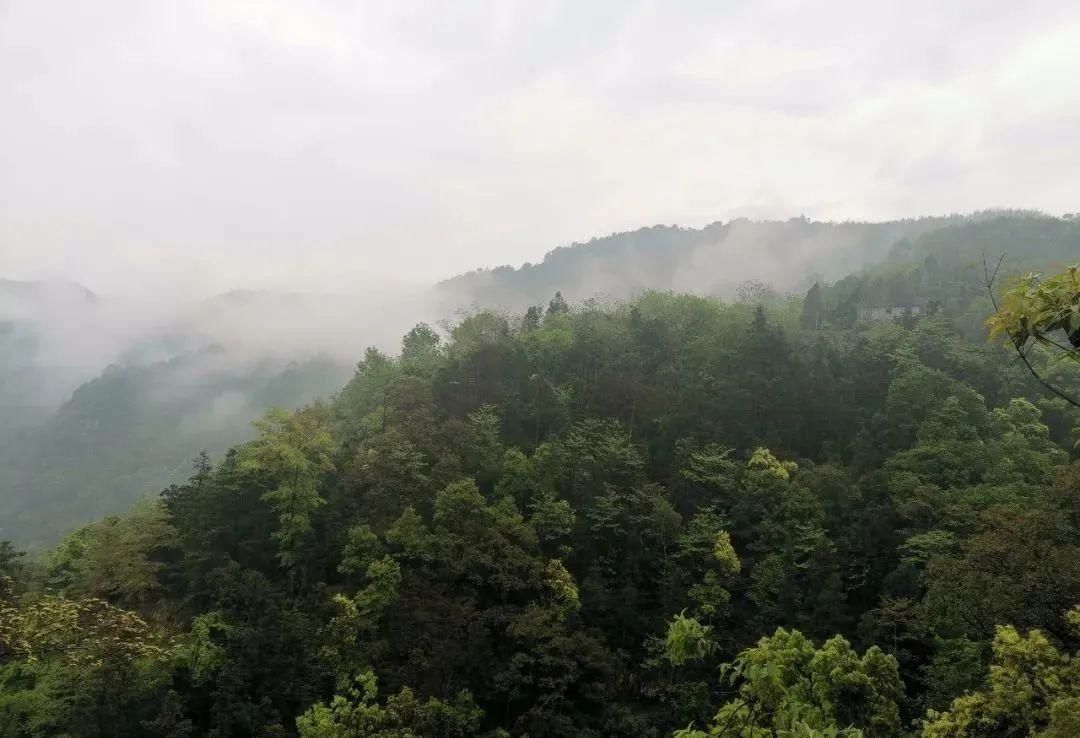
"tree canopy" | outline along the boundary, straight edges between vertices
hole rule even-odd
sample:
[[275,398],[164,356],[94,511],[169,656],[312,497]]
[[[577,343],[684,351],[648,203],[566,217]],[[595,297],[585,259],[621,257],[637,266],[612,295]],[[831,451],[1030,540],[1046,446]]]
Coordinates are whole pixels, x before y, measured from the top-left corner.
[[[1079,704],[1080,468],[1074,458],[1078,410],[1054,397],[1000,346],[968,336],[970,301],[940,304],[887,321],[860,321],[852,315],[854,284],[821,281],[804,301],[758,291],[742,302],[649,291],[629,302],[571,302],[558,294],[524,316],[475,311],[444,331],[417,325],[394,354],[369,349],[346,385],[328,401],[265,413],[248,439],[217,458],[200,456],[190,477],[124,514],[83,525],[39,558],[0,543],[0,736],[298,736],[304,738],[380,736],[663,736],[741,738],[873,738],[1076,735]],[[895,281],[863,274],[858,291],[935,293],[957,264],[925,257]],[[1069,392],[1080,390],[1080,375],[1060,370],[1053,378]],[[1030,361],[1051,367],[1046,346],[1027,348]]]

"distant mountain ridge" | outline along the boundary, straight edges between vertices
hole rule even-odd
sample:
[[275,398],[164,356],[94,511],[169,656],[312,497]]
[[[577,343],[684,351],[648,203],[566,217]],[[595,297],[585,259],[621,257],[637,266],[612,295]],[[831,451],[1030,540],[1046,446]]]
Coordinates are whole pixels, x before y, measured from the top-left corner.
[[75,302],[93,303],[99,298],[94,292],[77,282],[45,280],[16,280],[0,278],[0,300],[10,300],[43,301],[65,299]]
[[878,222],[825,222],[798,217],[780,221],[739,219],[713,223],[698,229],[660,225],[610,235],[554,249],[538,263],[475,270],[441,282],[436,288],[447,305],[455,301],[515,310],[546,303],[557,290],[572,302],[602,294],[621,300],[646,290],[671,290],[733,298],[739,284],[746,280],[762,280],[779,292],[804,292],[814,281],[832,281],[889,260],[899,242],[913,243],[949,228],[1004,219],[1025,230],[1032,221],[1068,222],[1062,219],[1030,211],[1003,210]]

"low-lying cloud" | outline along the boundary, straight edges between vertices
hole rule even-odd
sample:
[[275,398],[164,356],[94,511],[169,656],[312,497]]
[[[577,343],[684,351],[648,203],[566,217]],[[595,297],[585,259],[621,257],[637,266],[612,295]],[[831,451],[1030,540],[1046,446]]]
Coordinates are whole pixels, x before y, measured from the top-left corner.
[[881,3],[844,2],[538,2],[392,3],[165,1],[42,2],[5,0],[0,9],[0,277],[72,279],[109,295],[204,297],[237,288],[350,293],[381,279],[420,285],[478,266],[533,261],[554,245],[655,222],[695,226],[740,216],[878,219],[1006,206],[1071,212],[1080,184],[1080,53],[1080,7],[1066,0]]

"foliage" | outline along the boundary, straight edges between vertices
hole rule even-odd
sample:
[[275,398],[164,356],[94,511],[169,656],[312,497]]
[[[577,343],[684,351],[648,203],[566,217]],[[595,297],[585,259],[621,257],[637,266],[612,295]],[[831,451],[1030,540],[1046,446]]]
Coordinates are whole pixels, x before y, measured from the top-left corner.
[[929,713],[921,734],[926,738],[974,738],[979,736],[1026,735],[1053,738],[1076,735],[1080,702],[1080,658],[1063,655],[1041,631],[1033,630],[1024,636],[1011,626],[1000,626],[993,639],[993,658],[984,687],[955,699],[947,711]]
[[[1061,348],[1074,357],[1080,346],[1080,265],[1073,265],[1062,272],[1045,278],[1035,273],[1027,273],[1005,292],[996,312],[986,320],[993,337],[1004,335],[1021,351],[1031,341]],[[1070,344],[1063,348],[1055,340],[1055,334],[1061,332]]]
[[[100,375],[79,386],[54,414],[8,438],[0,437],[0,537],[12,538],[20,547],[39,555],[75,527],[112,515],[120,515],[138,501],[171,484],[184,482],[191,473],[191,459],[205,450],[215,457],[252,436],[251,422],[270,406],[298,408],[341,387],[350,369],[325,358],[292,363],[239,361],[223,348],[186,351],[166,361],[132,362],[108,367]],[[0,416],[0,432],[6,419]],[[23,416],[22,410],[7,415]]]
[[51,583],[71,595],[92,596],[126,607],[151,607],[164,594],[160,576],[165,567],[162,556],[176,544],[175,533],[164,504],[159,500],[140,503],[126,517],[111,517],[82,527],[64,539],[46,558],[45,569]]
[[[842,637],[834,637],[818,649],[800,633],[780,628],[773,636],[762,638],[757,645],[740,653],[737,659],[721,668],[721,679],[735,689],[733,697],[721,705],[704,736],[735,736],[780,735],[792,738],[799,736],[901,736],[899,704],[903,694],[895,659],[873,647],[860,657]],[[682,732],[684,738],[694,733]]]
[[1044,347],[1066,359],[1080,360],[1080,266],[1074,264],[1062,272],[1046,278],[1034,273],[1029,273],[1019,278],[1002,296],[1000,302],[994,298],[995,281],[997,274],[987,276],[986,288],[990,291],[995,311],[986,321],[992,337],[1005,335],[1020,359],[1034,377],[1055,396],[1076,408],[1080,408],[1080,396],[1047,380],[1045,371],[1040,373],[1031,359],[1034,347]]
[[113,607],[99,599],[70,599],[52,594],[11,604],[0,603],[0,736],[82,735],[138,735],[139,721],[151,717],[155,697],[160,699],[167,683],[170,645],[135,613]]
[[271,409],[264,418],[254,422],[259,434],[257,438],[242,448],[239,456],[241,469],[268,478],[271,489],[262,496],[278,514],[279,526],[273,535],[280,547],[279,555],[283,566],[294,566],[300,561],[303,546],[313,532],[312,515],[325,501],[319,494],[318,485],[322,475],[334,468],[330,456],[334,442],[326,426],[326,411],[317,406],[292,413],[279,409]]
[[716,649],[711,640],[711,627],[703,625],[693,618],[686,617],[683,612],[674,617],[669,624],[666,639],[666,656],[672,664],[679,666],[693,659],[702,659],[710,655]]
[[[331,403],[266,414],[255,435],[214,463],[202,455],[191,478],[127,514],[84,525],[36,561],[0,545],[0,735],[333,736],[385,735],[644,736],[899,736],[915,724],[936,735],[1071,734],[1076,611],[1062,615],[1080,599],[1080,467],[1071,458],[1073,411],[1045,398],[1035,379],[965,333],[975,297],[963,297],[969,269],[951,255],[955,232],[944,242],[914,234],[899,252],[919,256],[834,283],[821,280],[803,303],[762,294],[747,304],[651,291],[628,303],[580,303],[547,292],[524,318],[478,310],[441,334],[422,324],[405,336],[399,356],[369,350]],[[939,306],[893,324],[860,324],[858,307],[935,297]],[[1080,386],[1080,375],[1056,370],[1063,387]],[[1007,226],[974,229],[986,237]]]
[[482,713],[476,706],[467,692],[462,692],[449,703],[437,699],[421,700],[408,687],[390,696],[385,704],[378,704],[376,678],[370,671],[357,677],[355,686],[351,687],[345,696],[335,696],[329,704],[316,704],[296,719],[300,738],[410,738],[414,736],[443,736],[451,738],[477,735]]

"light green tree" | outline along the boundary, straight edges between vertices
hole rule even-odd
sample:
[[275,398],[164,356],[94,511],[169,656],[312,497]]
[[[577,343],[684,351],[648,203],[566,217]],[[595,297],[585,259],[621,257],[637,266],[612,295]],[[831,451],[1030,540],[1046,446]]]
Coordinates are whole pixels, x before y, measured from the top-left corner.
[[165,566],[159,554],[177,544],[176,533],[160,500],[139,503],[127,516],[109,518],[84,526],[68,536],[46,557],[45,565],[50,581],[60,586],[67,595],[96,597],[124,607],[148,610],[160,598],[162,591],[160,576]]
[[[1025,636],[1010,626],[998,627],[993,643],[993,660],[983,688],[956,698],[946,712],[930,711],[923,727],[922,738],[990,738],[998,736],[1030,736],[1040,738],[1071,738],[1080,734],[1080,653],[1070,657],[1060,652],[1040,630],[1032,630]],[[1074,608],[1066,617],[1074,627],[1080,625],[1080,608]]]
[[1047,389],[1061,399],[1076,407],[1080,407],[1080,399],[1064,389],[1048,381],[1030,359],[1036,347],[1048,348],[1070,359],[1080,360],[1080,265],[1075,265],[1048,277],[1033,273],[1025,274],[1010,285],[998,299],[995,295],[996,269],[993,274],[986,272],[986,285],[994,305],[994,312],[986,321],[992,337],[1005,337],[1033,376]]
[[898,704],[903,694],[896,660],[874,646],[860,657],[841,636],[834,637],[818,648],[799,632],[780,628],[771,636],[763,638],[721,669],[721,680],[734,689],[733,697],[722,705],[705,731],[689,728],[676,733],[677,738],[878,738],[902,735]]
[[332,469],[331,455],[334,443],[327,426],[328,414],[325,406],[317,405],[292,413],[276,407],[254,424],[259,433],[257,438],[240,449],[240,467],[246,471],[264,476],[269,489],[263,496],[277,514],[279,526],[273,535],[278,544],[281,564],[288,568],[295,567],[303,557],[305,548],[313,531],[312,515],[325,501],[319,493],[319,483],[323,475]]
[[82,736],[136,735],[140,721],[150,718],[154,699],[168,683],[172,658],[170,642],[135,613],[112,606],[101,599],[46,595],[35,598],[25,597],[11,604],[0,603],[0,735],[13,737]]
[[337,695],[328,703],[318,703],[297,718],[297,728],[300,738],[420,738],[424,736],[440,736],[446,738],[461,738],[478,735],[483,712],[477,707],[468,692],[460,692],[452,702],[435,699],[422,700],[408,687],[389,697],[384,704],[379,702],[376,676],[371,672],[365,672],[357,677],[354,684],[347,689],[344,695]]

